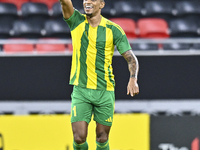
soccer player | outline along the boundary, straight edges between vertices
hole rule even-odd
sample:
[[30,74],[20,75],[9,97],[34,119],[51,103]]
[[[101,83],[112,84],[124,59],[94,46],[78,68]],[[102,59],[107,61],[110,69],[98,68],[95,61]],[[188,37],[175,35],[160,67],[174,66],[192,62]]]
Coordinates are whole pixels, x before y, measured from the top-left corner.
[[130,45],[124,32],[120,26],[101,16],[101,10],[105,4],[104,0],[83,0],[83,5],[85,14],[81,14],[78,10],[74,9],[71,0],[59,0],[61,4],[63,16],[69,27],[70,27],[73,47],[72,64],[70,78],[70,84],[74,85],[72,94],[71,115],[71,120],[74,139],[73,146],[74,150],[88,150],[88,144],[86,140],[87,137],[88,125],[91,119],[92,113],[94,113],[94,119],[96,122],[96,142],[97,146],[96,150],[109,150],[109,143],[108,138],[113,119],[115,98],[114,89],[115,84],[112,66],[112,59],[114,51],[114,46],[116,45],[119,52],[126,60],[128,64],[128,68],[130,72],[130,77],[127,88],[127,94],[133,96],[139,93],[139,88],[137,82],[137,76],[139,68],[138,61],[131,49]]

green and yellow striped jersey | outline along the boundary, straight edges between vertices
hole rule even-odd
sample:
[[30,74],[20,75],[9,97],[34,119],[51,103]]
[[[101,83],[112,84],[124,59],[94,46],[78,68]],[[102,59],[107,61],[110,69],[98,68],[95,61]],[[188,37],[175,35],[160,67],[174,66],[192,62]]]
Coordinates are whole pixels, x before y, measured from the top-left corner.
[[101,16],[101,20],[100,24],[96,27],[90,26],[87,20],[86,15],[82,14],[77,10],[75,9],[73,14],[68,20],[64,19],[67,23],[70,28],[71,32],[72,41],[73,49],[72,62],[70,78],[70,84],[92,89],[99,89],[111,91],[114,91],[115,83],[113,72],[112,63],[112,59],[114,51],[114,46],[116,46],[120,54],[121,54],[131,49],[130,45],[124,32],[120,26]]

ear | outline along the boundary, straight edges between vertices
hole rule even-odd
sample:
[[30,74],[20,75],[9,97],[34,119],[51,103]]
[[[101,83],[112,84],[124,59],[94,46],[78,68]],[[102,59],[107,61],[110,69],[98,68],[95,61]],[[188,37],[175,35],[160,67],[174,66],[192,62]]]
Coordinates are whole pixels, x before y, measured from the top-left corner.
[[100,4],[100,9],[104,8],[105,4],[105,2],[101,1]]

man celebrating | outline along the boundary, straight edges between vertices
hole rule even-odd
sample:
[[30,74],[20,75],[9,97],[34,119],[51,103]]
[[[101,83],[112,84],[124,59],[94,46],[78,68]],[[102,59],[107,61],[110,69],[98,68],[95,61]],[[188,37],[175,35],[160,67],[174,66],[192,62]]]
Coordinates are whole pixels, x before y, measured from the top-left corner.
[[83,0],[83,5],[85,14],[81,14],[78,10],[74,9],[71,0],[60,0],[64,19],[70,28],[72,37],[73,51],[70,79],[70,84],[74,85],[72,96],[71,113],[71,120],[74,139],[73,146],[75,150],[88,150],[88,145],[86,139],[87,137],[88,125],[91,119],[92,113],[94,113],[94,119],[96,122],[96,142],[97,146],[96,150],[109,150],[109,143],[108,138],[113,119],[115,98],[114,91],[115,84],[112,66],[112,59],[114,51],[114,46],[116,45],[119,52],[126,60],[128,64],[128,68],[130,72],[130,77],[127,88],[127,94],[133,96],[139,93],[139,88],[137,82],[137,76],[139,68],[138,62],[136,57],[132,51],[130,45],[124,32],[120,26],[101,16],[101,10],[105,4],[104,0]]

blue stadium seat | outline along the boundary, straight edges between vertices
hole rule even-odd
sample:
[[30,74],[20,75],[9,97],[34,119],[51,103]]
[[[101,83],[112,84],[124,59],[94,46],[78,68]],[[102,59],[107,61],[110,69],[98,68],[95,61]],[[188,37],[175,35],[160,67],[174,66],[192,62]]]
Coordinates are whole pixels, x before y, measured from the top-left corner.
[[[3,20],[8,22],[18,19],[17,10],[17,9],[16,5],[9,3],[0,3],[0,18],[3,18]],[[1,23],[3,23],[2,21]]]
[[18,20],[14,22],[13,27],[13,36],[19,38],[40,38],[42,37],[41,30],[42,32],[42,27],[38,25],[37,27],[34,23],[33,25],[32,22],[22,20]]
[[24,20],[34,23],[32,24],[43,24],[44,26],[44,22],[49,18],[48,8],[47,5],[46,5],[42,3],[38,3],[28,2],[23,4],[21,9],[23,21]]
[[199,37],[198,30],[198,22],[197,24],[196,20],[189,18],[181,19],[183,18],[176,18],[178,19],[174,19],[170,21],[169,20],[170,36],[171,37],[184,37],[182,38],[187,37]]
[[114,3],[115,18],[116,17],[122,17],[131,18],[135,20],[137,20],[142,17],[142,13],[141,12],[142,8],[141,4],[137,1],[118,1]]
[[145,17],[149,17],[162,18],[168,21],[169,20],[173,17],[173,3],[166,1],[146,1],[144,5],[144,15]]
[[189,1],[179,1],[175,3],[176,15],[179,16],[184,16],[199,17],[200,15],[200,1],[191,1],[187,0]]
[[80,0],[73,0],[73,4],[74,8],[78,10],[82,13],[84,13],[83,5],[82,0],[80,3]]
[[70,38],[71,36],[70,30],[66,22],[63,21],[63,19],[59,19],[55,20],[47,20],[45,23],[44,29],[45,31],[45,37],[49,37],[54,38],[54,37],[59,38]]
[[110,1],[106,1],[105,6],[101,11],[101,13],[104,17],[108,18],[112,18],[114,16],[115,12],[113,7],[113,3]]
[[162,45],[163,50],[190,50],[190,44],[186,43],[166,43]]
[[11,37],[11,33],[10,35],[12,28],[13,22],[18,19],[19,19],[18,15],[17,14],[17,6],[15,4],[9,3],[0,3],[0,38],[9,38]]
[[60,18],[64,15],[62,15],[62,10],[60,2],[56,2],[58,3],[54,3],[52,7],[52,17],[56,18]]
[[12,27],[13,23],[14,20],[10,20],[10,18],[8,22],[7,18],[0,18],[0,23],[1,21],[0,26],[0,37],[1,39],[10,38],[11,36]]
[[200,50],[200,43],[194,43],[191,47],[191,49],[196,50]]
[[147,50],[158,50],[159,49],[158,44],[144,43],[133,43],[135,44],[131,44],[132,50],[149,51]]
[[15,4],[9,3],[0,3],[0,15],[6,15],[16,17],[17,15],[17,6]]

